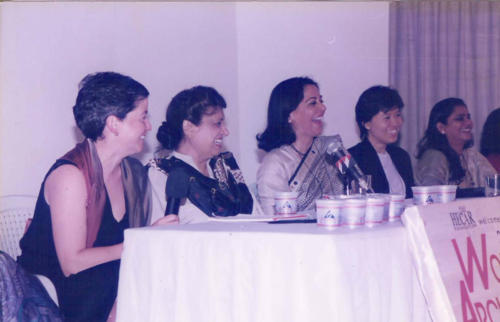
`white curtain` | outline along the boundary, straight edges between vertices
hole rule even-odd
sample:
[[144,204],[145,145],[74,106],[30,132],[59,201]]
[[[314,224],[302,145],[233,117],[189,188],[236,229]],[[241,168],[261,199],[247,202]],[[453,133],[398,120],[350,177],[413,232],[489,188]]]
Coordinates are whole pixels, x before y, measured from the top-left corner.
[[432,106],[438,101],[447,97],[458,97],[464,99],[467,104],[475,126],[475,145],[478,149],[480,136],[485,119],[490,111],[500,106],[500,2],[483,1],[410,1],[408,2],[394,2],[390,4],[390,55],[390,85],[398,89],[405,103],[403,111],[405,122],[401,134],[401,146],[414,157],[417,143],[424,133]]

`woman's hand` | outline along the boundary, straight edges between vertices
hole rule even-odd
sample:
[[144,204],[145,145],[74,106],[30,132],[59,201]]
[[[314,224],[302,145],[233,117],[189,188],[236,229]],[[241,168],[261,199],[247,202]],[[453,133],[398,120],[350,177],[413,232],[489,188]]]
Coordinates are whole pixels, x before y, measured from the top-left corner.
[[171,214],[170,214],[159,219],[151,225],[153,226],[157,226],[173,224],[179,224],[179,218],[177,215]]

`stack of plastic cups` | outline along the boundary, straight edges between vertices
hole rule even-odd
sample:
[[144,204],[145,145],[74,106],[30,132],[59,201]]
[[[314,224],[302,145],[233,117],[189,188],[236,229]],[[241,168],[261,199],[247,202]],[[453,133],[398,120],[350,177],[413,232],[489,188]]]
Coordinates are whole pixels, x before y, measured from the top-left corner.
[[317,225],[325,227],[329,229],[334,229],[340,226],[341,222],[341,217],[340,215],[342,207],[343,201],[339,199],[316,199],[316,209]]
[[297,214],[297,202],[298,192],[276,192],[274,196],[275,202],[275,215],[282,216],[291,216]]
[[455,185],[440,185],[442,186],[438,186],[438,190],[439,194],[438,202],[443,203],[445,203],[456,200],[456,196],[457,186]]
[[413,198],[414,204],[419,205],[424,205],[431,204],[436,202],[438,197],[437,192],[434,186],[415,186],[411,188],[413,192]]
[[392,222],[401,220],[401,216],[405,208],[404,203],[405,199],[405,195],[394,194],[390,194],[389,197],[390,197],[389,212],[389,222]]
[[457,187],[456,185],[437,185],[433,186],[416,186],[412,187],[414,204],[419,205],[425,205],[435,203],[444,203],[449,202],[455,200]]
[[368,194],[366,197],[366,205],[365,220],[365,224],[370,227],[383,223],[386,220],[388,212],[388,200],[386,196],[382,194]]
[[341,212],[341,225],[352,229],[360,227],[365,224],[366,198],[361,196],[345,197],[340,197],[343,203],[343,206]]

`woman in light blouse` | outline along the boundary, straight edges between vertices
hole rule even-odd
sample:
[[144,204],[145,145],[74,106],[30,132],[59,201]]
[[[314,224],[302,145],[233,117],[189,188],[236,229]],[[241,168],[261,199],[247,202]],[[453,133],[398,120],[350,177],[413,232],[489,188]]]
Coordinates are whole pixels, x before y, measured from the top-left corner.
[[325,160],[325,153],[329,144],[335,141],[341,144],[340,136],[321,136],[323,129],[323,120],[326,110],[318,85],[315,81],[306,77],[294,77],[281,82],[273,90],[271,94],[268,107],[267,126],[263,133],[257,136],[258,147],[268,152],[264,157],[257,174],[257,181],[258,193],[263,210],[267,214],[273,214],[274,196],[275,192],[282,192],[293,191],[298,193],[297,205],[299,211],[312,209],[314,205],[314,200],[326,194],[341,194],[343,190],[343,184],[339,177],[337,168]]
[[458,98],[446,98],[435,104],[430,113],[428,126],[424,136],[420,141],[418,145],[416,173],[416,180],[419,185],[443,185],[452,184],[457,185],[461,188],[485,187],[485,176],[497,173],[485,157],[472,148],[473,140],[473,124],[465,102]]

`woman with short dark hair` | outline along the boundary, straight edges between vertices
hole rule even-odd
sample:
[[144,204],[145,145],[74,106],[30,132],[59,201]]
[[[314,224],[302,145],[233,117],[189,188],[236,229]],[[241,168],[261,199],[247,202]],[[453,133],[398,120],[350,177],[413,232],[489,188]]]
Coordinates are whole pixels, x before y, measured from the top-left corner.
[[157,138],[163,148],[156,158],[150,161],[148,173],[153,189],[153,220],[166,216],[178,215],[180,223],[192,223],[208,221],[212,216],[233,216],[239,214],[260,214],[260,207],[254,201],[233,155],[229,152],[223,152],[223,138],[229,134],[225,122],[223,110],[227,107],[224,98],[212,87],[198,86],[182,91],[173,98],[167,108],[166,119],[158,129]]
[[323,119],[326,109],[317,83],[308,77],[294,77],[281,82],[272,91],[268,106],[267,127],[261,134],[257,135],[258,147],[268,152],[264,157],[257,173],[257,181],[258,193],[263,210],[268,214],[273,214],[274,196],[275,192],[298,192],[297,202],[299,211],[312,209],[314,205],[314,200],[328,194],[341,194],[343,190],[343,185],[339,177],[338,170],[330,163],[325,160],[325,154],[328,147],[333,142],[341,144],[340,136],[321,136],[323,129]]
[[127,76],[111,72],[90,74],[81,81],[77,98],[73,110],[76,122],[86,139],[55,162],[48,172],[42,184],[36,205],[33,220],[20,243],[22,253],[17,262],[31,273],[47,276],[55,286],[61,311],[66,321],[104,321],[109,318],[113,319],[112,309],[117,293],[118,277],[124,230],[130,227],[146,226],[150,221],[150,188],[142,163],[128,156],[142,151],[146,133],[152,129],[148,119],[148,91],[142,84]]
[[450,184],[457,185],[461,188],[485,187],[485,176],[497,173],[485,157],[475,150],[471,148],[473,144],[473,123],[465,103],[462,99],[450,97],[442,100],[435,104],[431,111],[427,128],[423,137],[418,144],[416,172],[416,180],[419,185],[445,185]]
[[401,113],[404,104],[398,92],[390,87],[378,85],[369,88],[362,93],[355,107],[356,119],[362,141],[348,150],[357,162],[362,171],[366,174],[372,176],[372,187],[375,192],[382,193],[395,193],[404,195],[409,199],[412,195],[411,188],[414,184],[410,155],[400,147],[394,145],[398,139],[403,120]]

